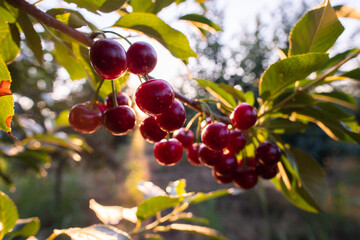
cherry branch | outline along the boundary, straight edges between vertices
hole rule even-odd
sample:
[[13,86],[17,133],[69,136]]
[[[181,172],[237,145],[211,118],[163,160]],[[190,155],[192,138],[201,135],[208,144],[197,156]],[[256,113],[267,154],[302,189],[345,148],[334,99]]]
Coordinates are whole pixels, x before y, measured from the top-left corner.
[[[29,3],[24,0],[6,0],[9,4],[25,12],[33,17],[47,26],[51,27],[67,35],[85,45],[89,47],[93,44],[93,39],[87,35],[74,29],[63,23],[59,21],[53,17],[42,11],[35,6]],[[186,97],[180,93],[175,91],[175,97],[187,106],[199,112],[205,113],[206,115],[210,115],[209,111],[205,109],[203,110],[201,106],[199,101],[191,99]],[[213,114],[218,120],[227,124],[231,123],[228,117],[217,114]]]

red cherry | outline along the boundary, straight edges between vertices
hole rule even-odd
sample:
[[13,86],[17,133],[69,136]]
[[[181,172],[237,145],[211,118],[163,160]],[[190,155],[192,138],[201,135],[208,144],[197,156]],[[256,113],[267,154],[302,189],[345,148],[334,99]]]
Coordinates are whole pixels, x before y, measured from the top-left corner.
[[164,139],[159,142],[155,143],[154,148],[154,155],[158,163],[162,165],[170,166],[174,165],[178,162],[179,162],[182,157],[183,151],[183,149],[181,143],[176,139],[172,138],[168,140]]
[[257,158],[259,162],[265,165],[275,165],[279,160],[280,162],[281,155],[281,151],[277,144],[269,141],[265,141],[258,146],[257,147],[255,151],[256,158]]
[[249,129],[250,128],[256,123],[257,119],[257,112],[250,104],[246,103],[240,103],[235,109],[232,113],[230,117],[232,124],[237,128],[243,130]]
[[215,166],[221,159],[222,155],[222,151],[220,150],[212,150],[206,147],[205,144],[201,144],[199,148],[199,159],[202,164],[206,166],[211,167]]
[[214,167],[212,170],[212,175],[216,181],[220,184],[225,184],[230,183],[234,180],[234,176],[233,174],[227,175],[222,175],[217,172],[216,171]]
[[153,143],[158,142],[165,138],[167,134],[165,131],[161,130],[156,121],[154,116],[149,116],[143,121],[139,127],[140,131],[141,134],[146,141]]
[[239,167],[236,171],[234,177],[234,183],[236,187],[244,189],[249,189],[253,187],[257,184],[258,180],[258,177],[256,172],[255,169],[250,168],[246,168]]
[[226,147],[227,150],[232,153],[237,153],[243,149],[245,147],[246,143],[246,137],[244,133],[243,135],[243,132],[237,129],[235,129],[230,131],[230,138]]
[[96,102],[96,103],[102,114],[106,111],[107,108],[106,107],[102,102]]
[[[121,92],[117,92],[119,93],[116,93],[116,97],[118,105],[126,105],[130,106],[131,104],[131,102],[129,96],[125,93]],[[113,107],[114,107],[113,99],[113,95],[111,92],[107,97],[106,95],[105,102],[106,108],[109,109]]]
[[255,169],[259,164],[259,163],[256,158],[252,157],[250,157],[245,159],[245,166],[244,163],[244,159],[241,159],[238,165],[239,167],[244,168],[250,168]]
[[145,113],[149,115],[156,115],[161,113],[167,110],[171,106],[174,101],[174,95],[175,97],[174,91],[171,85],[167,82],[163,80],[158,79],[154,79],[145,82],[140,85],[137,89],[135,93],[135,101],[138,107]]
[[264,179],[270,179],[276,176],[279,170],[277,165],[270,166],[259,164],[258,165],[256,168],[256,171],[258,175]]
[[225,153],[227,154],[223,154],[220,160],[214,167],[215,171],[221,175],[229,175],[233,174],[236,170],[238,166],[238,163],[236,157],[233,153]]
[[201,130],[202,130],[208,125],[212,123],[212,121],[210,117],[205,118],[207,119],[202,120],[201,124],[200,127],[201,125]]
[[194,141],[194,134],[190,129],[187,131],[186,132],[185,128],[180,128],[173,133],[173,137],[179,140],[181,143],[183,147],[183,148],[187,148],[191,147]]
[[186,112],[184,107],[182,103],[179,101],[175,99],[173,103],[170,107],[170,108],[161,113],[157,115],[156,116],[155,118],[158,124],[161,129],[168,132],[172,132],[182,127],[184,124],[186,120]]
[[209,148],[213,150],[220,150],[226,147],[230,137],[230,132],[226,124],[219,122],[215,123],[212,123],[208,125],[202,130],[201,137],[202,142]]
[[131,45],[126,54],[128,68],[131,73],[139,75],[146,75],[150,73],[155,67],[157,62],[157,55],[153,47],[149,44],[148,43],[139,41]]
[[120,136],[123,135],[127,134],[129,132],[134,128],[136,119],[135,116],[133,109],[128,106],[124,105],[114,107],[105,111],[103,118],[103,125],[107,131],[114,135]]
[[85,103],[75,105],[70,109],[68,119],[71,127],[79,133],[88,134],[95,132],[101,126],[102,116],[101,110],[99,108],[96,104],[90,106],[89,102]]
[[187,158],[189,162],[193,165],[194,165],[198,166],[202,164],[201,163],[199,160],[199,148],[200,144],[198,143],[194,143],[188,148],[187,149]]
[[117,42],[111,39],[101,39],[94,42],[90,48],[90,60],[93,67],[99,76],[104,79],[108,79],[112,80],[117,78],[124,74],[127,68],[126,57],[126,53],[123,47]]

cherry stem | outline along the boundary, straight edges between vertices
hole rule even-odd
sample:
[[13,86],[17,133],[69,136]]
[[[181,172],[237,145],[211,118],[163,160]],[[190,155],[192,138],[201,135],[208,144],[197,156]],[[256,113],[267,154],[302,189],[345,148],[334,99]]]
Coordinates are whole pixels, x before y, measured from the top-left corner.
[[117,97],[117,92],[115,84],[115,82],[116,81],[112,80],[112,96],[114,105],[112,106],[116,107],[118,106]]
[[188,131],[192,125],[195,121],[197,119],[201,116],[201,113],[198,113],[193,116],[195,117],[192,117],[192,118],[188,123],[186,126],[185,131],[188,132]]
[[138,75],[137,75],[140,81],[140,83],[143,83],[142,78]]
[[228,106],[220,101],[212,99],[201,99],[201,101],[206,102],[210,102],[218,104],[218,103],[221,104],[222,107],[226,110],[230,112],[234,111],[234,108]]
[[131,46],[133,44],[126,38],[128,37],[125,37],[118,33],[113,31],[105,30],[107,31],[101,31],[104,33],[110,33],[118,36],[123,39]]
[[200,141],[200,135],[201,127],[201,123],[203,119],[202,114],[200,114],[200,116],[198,118],[198,122],[196,134],[196,142],[199,143]]
[[104,82],[104,79],[101,79],[99,84],[96,90],[96,91],[93,96],[90,102],[89,106],[90,108],[94,105],[95,105],[97,101],[99,96],[99,92]]
[[148,81],[149,79],[148,75],[144,75],[143,78],[144,76],[145,81]]
[[199,100],[202,105],[203,103],[203,107],[204,105],[206,109],[207,109],[208,113],[209,114],[212,121],[213,123],[215,121],[214,116],[209,105],[201,99],[202,100]]

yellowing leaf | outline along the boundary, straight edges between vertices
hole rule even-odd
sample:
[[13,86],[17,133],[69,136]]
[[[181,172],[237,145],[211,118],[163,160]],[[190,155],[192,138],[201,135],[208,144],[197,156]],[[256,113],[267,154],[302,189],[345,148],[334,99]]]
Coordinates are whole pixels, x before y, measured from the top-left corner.
[[11,134],[11,121],[14,114],[14,103],[12,93],[10,89],[11,81],[11,77],[6,65],[2,58],[0,56],[0,111],[0,129],[8,133],[9,134]]

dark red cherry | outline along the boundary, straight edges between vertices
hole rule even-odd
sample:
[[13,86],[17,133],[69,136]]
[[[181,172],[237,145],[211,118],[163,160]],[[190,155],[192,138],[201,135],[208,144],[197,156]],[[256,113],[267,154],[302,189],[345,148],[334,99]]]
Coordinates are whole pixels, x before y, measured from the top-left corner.
[[249,189],[253,187],[257,184],[258,180],[258,177],[256,172],[255,169],[250,168],[246,168],[238,167],[236,171],[234,177],[234,181],[233,181],[236,187],[244,189]]
[[72,107],[69,112],[68,119],[71,127],[79,133],[88,134],[95,132],[101,126],[102,116],[101,109],[100,111],[99,107],[95,104],[91,106],[90,105],[88,101],[87,103],[77,104]]
[[168,132],[172,132],[182,127],[184,124],[186,120],[186,112],[184,107],[182,103],[179,101],[175,99],[173,103],[170,107],[170,108],[161,113],[157,115],[156,116],[155,118],[158,124],[161,129]]
[[231,183],[234,179],[234,175],[232,174],[226,175],[222,175],[217,172],[216,171],[214,167],[212,170],[212,175],[216,181],[220,184],[224,184]]
[[223,175],[229,175],[233,174],[236,170],[238,166],[238,163],[236,157],[233,153],[225,153],[227,154],[223,154],[220,160],[214,167],[215,171],[220,174]]
[[99,76],[104,79],[108,79],[112,80],[117,78],[124,74],[127,68],[126,57],[126,53],[123,47],[117,42],[111,39],[101,39],[94,42],[90,48],[90,61],[93,67]]
[[[126,93],[120,92],[119,91],[116,95],[116,97],[118,105],[126,105],[130,106],[131,104],[130,98],[129,97]],[[105,99],[105,104],[108,110],[109,109],[113,107],[114,107],[113,99],[113,95],[111,92]]]
[[105,104],[104,104],[101,102],[96,102],[96,103],[102,114],[106,111],[107,108],[106,108]]
[[153,143],[158,142],[165,138],[167,134],[165,131],[161,130],[156,121],[154,116],[149,116],[141,123],[139,127],[140,131],[141,134],[146,141]]
[[132,44],[128,50],[126,54],[127,59],[127,63],[128,69],[131,73],[139,75],[146,75],[150,73],[155,67],[157,62],[157,55],[153,47],[149,44],[148,43],[139,41]]
[[276,176],[279,170],[278,171],[278,166],[276,164],[272,166],[262,165],[263,164],[258,164],[257,168],[256,166],[256,171],[258,175],[264,179],[270,179]]
[[221,150],[227,146],[230,136],[230,132],[226,124],[219,122],[215,123],[212,123],[208,125],[202,130],[201,137],[202,142],[209,148],[213,150]]
[[134,128],[136,119],[135,116],[133,109],[128,106],[124,105],[114,107],[105,111],[103,118],[103,125],[106,130],[112,134],[115,135],[119,136],[124,135],[131,131]]
[[199,148],[199,159],[202,164],[206,166],[211,167],[215,166],[221,159],[222,155],[222,151],[220,150],[212,150],[208,148],[207,148],[205,144],[201,144]]
[[280,162],[281,155],[281,151],[277,144],[269,141],[265,141],[258,146],[257,147],[255,151],[256,158],[257,158],[259,162],[265,165],[275,165],[279,160]]
[[135,101],[140,110],[149,115],[156,115],[161,113],[165,111],[170,108],[170,107],[174,101],[174,95],[175,97],[174,91],[171,85],[167,82],[163,80],[158,79],[154,79],[145,82],[140,85],[137,89],[135,93]]
[[250,168],[255,169],[259,164],[259,163],[256,158],[252,157],[248,157],[250,158],[241,159],[238,165],[239,167],[244,168]]
[[178,162],[179,162],[182,157],[183,151],[183,149],[181,143],[176,139],[172,138],[168,140],[164,139],[159,142],[155,143],[154,148],[154,155],[158,163],[162,165],[170,166],[174,165]]
[[250,128],[256,123],[257,119],[257,111],[250,104],[246,103],[240,103],[235,109],[232,113],[230,117],[232,124],[237,128],[243,130],[249,129]]
[[194,134],[190,129],[187,131],[186,132],[185,128],[180,128],[173,133],[173,137],[179,140],[181,143],[183,147],[183,148],[187,148],[191,147],[194,141]]
[[193,165],[194,165],[198,166],[202,164],[201,163],[199,160],[199,148],[200,144],[198,143],[194,143],[188,148],[187,149],[187,158],[189,162]]
[[232,153],[237,153],[243,149],[245,147],[246,143],[246,138],[245,134],[241,131],[237,129],[235,129],[230,131],[230,138],[226,147],[227,150]]

